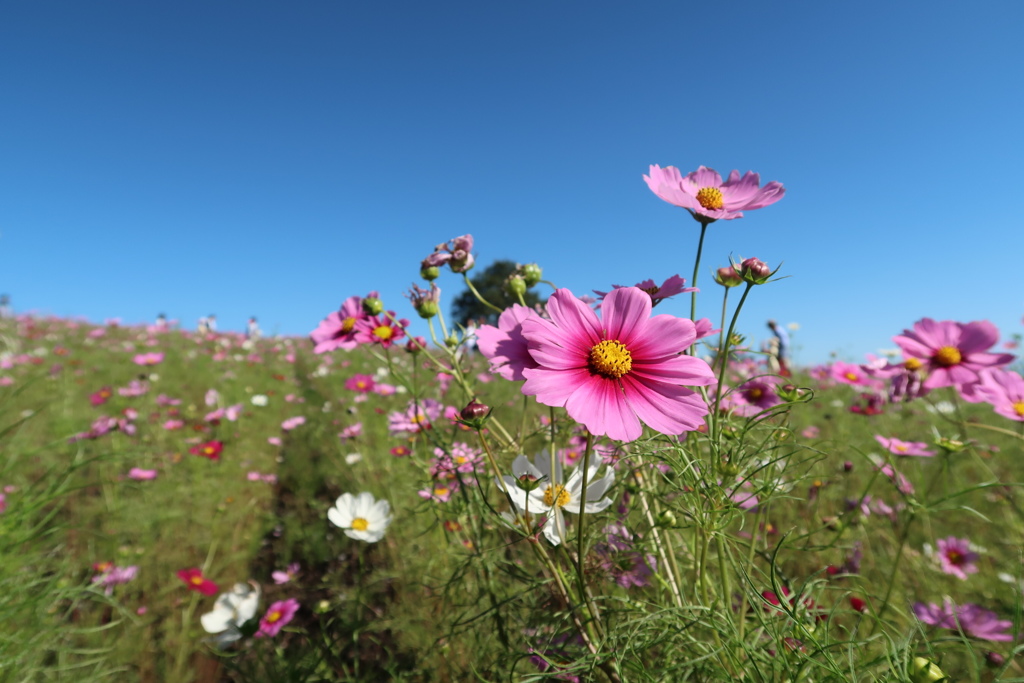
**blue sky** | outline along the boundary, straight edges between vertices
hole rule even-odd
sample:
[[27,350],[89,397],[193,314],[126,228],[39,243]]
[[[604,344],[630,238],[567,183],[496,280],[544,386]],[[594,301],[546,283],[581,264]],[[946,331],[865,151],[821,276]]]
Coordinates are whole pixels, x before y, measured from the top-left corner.
[[[541,264],[547,277],[577,293],[676,274],[690,277],[700,227],[685,212],[654,197],[641,179],[650,164],[752,170],[785,184],[788,195],[777,204],[708,228],[698,314],[717,317],[722,300],[709,272],[732,256],[757,256],[792,277],[753,291],[740,327],[757,340],[766,336],[765,319],[799,323],[796,360],[809,363],[873,352],[919,318],[993,321],[1006,337],[1020,331],[1024,302],[1017,262],[1021,248],[1024,55],[1019,48],[1024,2],[879,2],[838,3],[546,2],[458,2],[236,1],[159,3],[39,0],[0,7],[0,285],[19,310],[146,322],[162,311],[188,325],[214,311],[222,327],[239,329],[255,314],[267,331],[304,335],[348,296],[379,289],[388,306],[414,317],[402,294],[418,277],[418,264],[437,243],[468,232],[475,236],[478,264],[501,258]],[[448,273],[438,281],[447,296],[462,291],[460,280]],[[666,302],[658,311],[687,315],[689,300]]]

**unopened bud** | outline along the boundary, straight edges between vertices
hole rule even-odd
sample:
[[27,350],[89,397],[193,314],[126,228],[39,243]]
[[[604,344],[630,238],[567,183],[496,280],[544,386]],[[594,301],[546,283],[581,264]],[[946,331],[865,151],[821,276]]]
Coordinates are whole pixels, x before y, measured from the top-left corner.
[[458,336],[453,333],[446,338],[445,341],[446,346],[452,349],[457,348],[459,344],[459,340]]
[[505,287],[510,294],[521,297],[527,292],[528,287],[524,278],[517,274],[513,274],[506,280]]
[[1005,657],[999,653],[992,651],[986,651],[985,656],[986,664],[992,668],[1002,668],[1005,664]]
[[464,420],[474,420],[484,418],[490,413],[491,409],[490,407],[475,400],[471,400],[460,412],[460,417]]
[[421,318],[426,319],[432,318],[438,314],[440,309],[437,302],[429,300],[423,300],[416,307],[416,309]]
[[666,527],[675,527],[677,524],[677,516],[670,510],[666,509],[659,513],[655,521],[655,526]]
[[725,287],[730,288],[742,284],[743,280],[742,276],[738,273],[734,267],[730,266],[726,266],[718,269],[715,273],[714,278],[715,282]]
[[921,657],[915,657],[910,667],[910,680],[914,683],[936,683],[945,679],[945,675],[939,668],[939,667],[929,660]]
[[362,308],[367,315],[379,315],[384,309],[384,304],[378,297],[367,297],[362,300]]
[[761,284],[765,283],[772,273],[770,267],[762,261],[756,258],[748,258],[741,262],[740,273],[744,280],[753,284]]
[[440,270],[437,266],[425,265],[421,268],[420,277],[427,281],[432,281],[438,278],[440,274]]
[[405,346],[406,351],[412,353],[416,353],[425,349],[427,345],[426,339],[420,335],[415,337],[411,337],[407,342]]
[[542,277],[542,269],[535,263],[530,263],[520,267],[519,272],[525,282],[527,287],[533,287],[541,281]]

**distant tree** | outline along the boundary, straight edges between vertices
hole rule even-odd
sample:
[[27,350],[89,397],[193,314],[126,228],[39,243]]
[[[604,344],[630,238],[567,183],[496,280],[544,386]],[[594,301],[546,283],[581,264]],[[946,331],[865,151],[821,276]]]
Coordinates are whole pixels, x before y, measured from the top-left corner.
[[[507,260],[497,260],[475,275],[471,275],[470,280],[479,293],[488,301],[502,309],[519,302],[518,298],[506,290],[504,286],[506,281],[517,269],[517,263]],[[484,319],[487,324],[496,325],[499,314],[480,302],[468,287],[454,299],[452,305],[452,321],[465,326],[472,319]],[[523,296],[528,307],[544,301],[532,287]]]

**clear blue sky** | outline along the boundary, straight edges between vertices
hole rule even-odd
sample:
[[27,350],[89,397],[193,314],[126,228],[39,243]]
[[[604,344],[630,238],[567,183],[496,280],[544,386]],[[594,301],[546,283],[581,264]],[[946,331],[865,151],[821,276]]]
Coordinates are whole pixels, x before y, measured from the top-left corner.
[[[654,197],[640,178],[650,164],[752,170],[787,187],[783,201],[708,229],[699,315],[717,316],[721,296],[708,274],[730,256],[758,256],[792,277],[753,292],[743,330],[763,339],[767,317],[802,325],[794,340],[800,362],[822,361],[834,350],[851,359],[881,347],[920,317],[992,320],[1006,336],[1021,330],[1024,296],[1020,283],[1024,85],[1024,2],[646,2],[356,2],[347,0],[174,2],[4,2],[0,16],[0,291],[10,292],[17,310],[148,322],[161,310],[191,327],[199,316],[215,311],[222,327],[239,329],[255,313],[265,330],[304,335],[348,296],[379,288],[389,307],[413,317],[403,297],[433,245],[465,232],[475,235],[478,264],[501,258],[541,263],[547,277],[577,293],[680,273],[689,279],[699,228],[685,212]],[[448,273],[438,283],[454,297],[462,283]],[[688,300],[658,309],[685,315]]]

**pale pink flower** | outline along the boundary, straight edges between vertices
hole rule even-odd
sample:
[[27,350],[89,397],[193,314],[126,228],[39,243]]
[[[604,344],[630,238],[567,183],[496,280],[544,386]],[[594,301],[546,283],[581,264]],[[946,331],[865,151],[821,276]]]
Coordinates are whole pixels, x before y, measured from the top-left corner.
[[184,422],[181,420],[175,419],[171,419],[166,421],[163,425],[164,430],[172,431],[180,429],[184,426]]
[[284,420],[281,424],[281,429],[285,431],[289,431],[306,423],[306,418],[303,416],[297,416]]
[[155,469],[144,469],[135,467],[130,469],[128,476],[131,479],[139,481],[146,481],[155,479],[158,475],[158,471]]
[[781,183],[773,181],[760,188],[760,175],[749,171],[741,177],[738,170],[732,171],[725,183],[717,172],[703,166],[683,177],[677,168],[670,166],[663,169],[653,164],[644,179],[650,189],[660,198],[667,202],[686,209],[699,221],[707,223],[720,219],[729,220],[743,217],[742,211],[765,207],[779,201],[786,191]]
[[935,455],[936,451],[928,449],[928,444],[921,442],[909,442],[903,441],[894,437],[890,438],[884,437],[880,435],[875,435],[876,441],[895,455],[902,456],[931,457]]
[[300,572],[300,565],[297,563],[290,563],[285,571],[276,571],[272,572],[271,577],[275,583],[279,585],[287,583],[294,579]]
[[[686,280],[677,274],[668,278],[659,286],[650,278],[633,286],[645,291],[651,298],[653,307],[660,302],[679,294],[699,292],[699,288],[691,287],[685,287]],[[603,291],[593,290],[601,301],[609,294]],[[625,286],[612,284],[613,289],[618,289]]]
[[133,360],[137,365],[146,366],[151,366],[159,364],[164,360],[164,353],[160,352],[148,352],[150,353],[138,354],[134,356]]
[[687,387],[712,385],[717,380],[706,362],[682,352],[696,340],[694,322],[669,315],[651,316],[651,297],[637,288],[620,288],[608,294],[602,308],[602,318],[566,289],[557,290],[546,304],[551,320],[534,317],[522,321],[522,333],[537,367],[524,369],[523,394],[536,396],[541,404],[566,408],[570,416],[587,427],[595,435],[606,435],[614,440],[633,441],[642,434],[641,421],[661,433],[674,434],[696,430],[709,410],[701,395]]
[[358,438],[362,433],[362,422],[357,422],[343,429],[337,436],[343,441]]
[[1024,422],[1024,378],[1016,372],[997,369],[991,369],[981,372],[981,381],[976,394],[994,407],[996,413],[1015,421]]
[[219,398],[219,393],[216,389],[212,388],[206,392],[204,399],[205,404],[209,407],[212,407],[218,404]]
[[274,437],[272,436],[267,439],[268,443],[275,446],[281,446],[282,444],[282,440],[278,437]]

